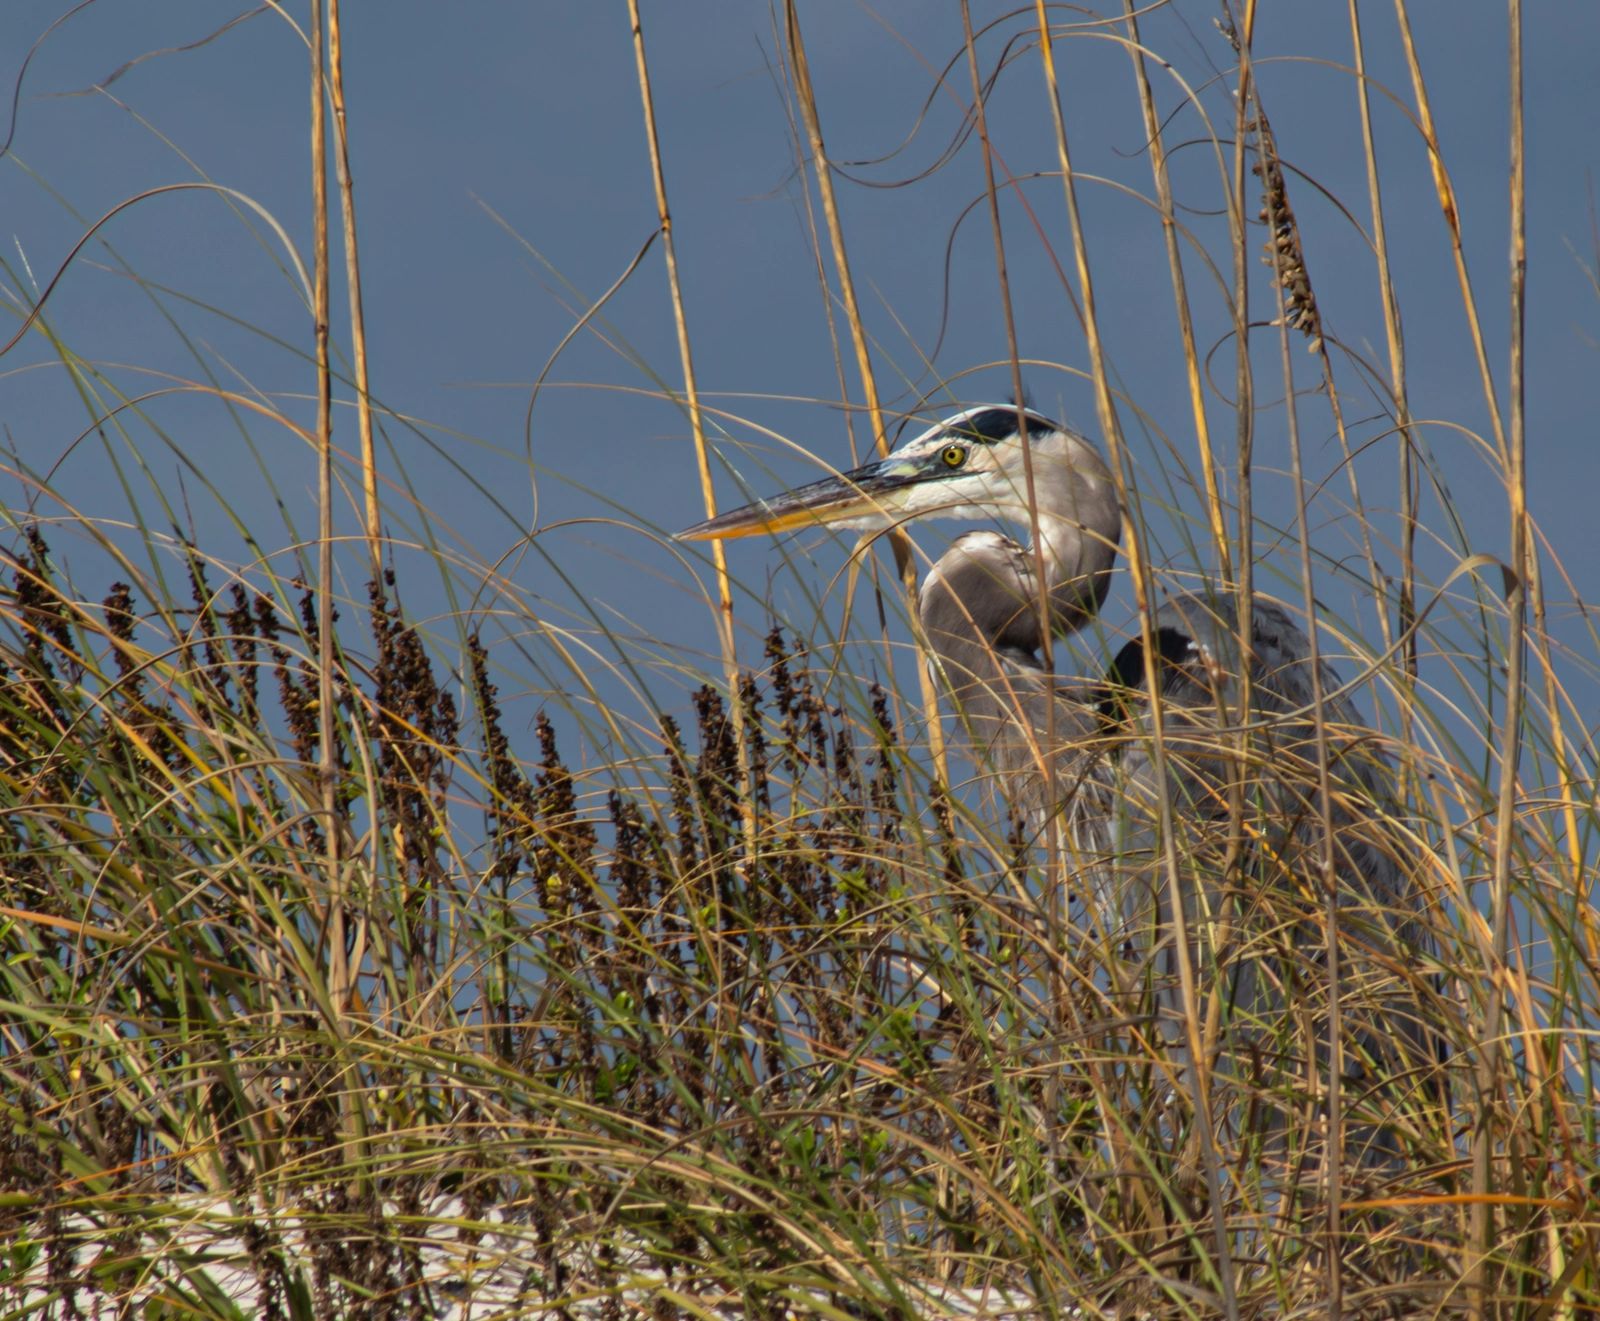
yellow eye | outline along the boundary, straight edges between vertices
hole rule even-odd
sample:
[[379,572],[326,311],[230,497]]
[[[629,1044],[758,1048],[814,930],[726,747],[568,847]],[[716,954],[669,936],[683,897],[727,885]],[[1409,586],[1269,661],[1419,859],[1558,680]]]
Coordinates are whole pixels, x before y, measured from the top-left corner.
[[965,446],[953,444],[946,447],[942,452],[941,458],[945,465],[951,468],[958,468],[965,463],[968,452]]

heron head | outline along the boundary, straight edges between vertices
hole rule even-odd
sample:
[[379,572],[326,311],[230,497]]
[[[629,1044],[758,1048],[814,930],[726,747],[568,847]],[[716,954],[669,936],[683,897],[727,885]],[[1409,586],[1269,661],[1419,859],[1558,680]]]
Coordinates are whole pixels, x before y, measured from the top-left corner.
[[958,412],[901,445],[888,457],[738,508],[684,530],[681,539],[730,539],[762,533],[773,534],[818,525],[879,531],[922,514],[967,520],[1006,515],[1026,524],[1029,520],[1027,467],[1031,457],[1039,517],[1088,527],[1096,536],[1114,542],[1120,521],[1108,468],[1089,440],[1030,410],[1009,405],[985,405]]

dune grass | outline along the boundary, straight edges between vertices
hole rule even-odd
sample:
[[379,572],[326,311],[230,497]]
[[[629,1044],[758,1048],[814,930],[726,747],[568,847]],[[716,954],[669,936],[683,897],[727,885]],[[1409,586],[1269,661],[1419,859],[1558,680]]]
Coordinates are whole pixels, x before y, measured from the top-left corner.
[[[121,526],[77,514],[72,492],[12,458],[0,614],[0,1145],[0,1297],[15,1315],[88,1316],[107,1297],[168,1317],[238,1315],[202,1245],[226,1241],[257,1282],[260,1316],[423,1316],[462,1296],[460,1278],[514,1264],[523,1295],[499,1315],[554,1315],[584,1296],[625,1315],[648,1262],[658,1316],[703,1314],[719,1298],[759,1315],[941,1315],[940,1288],[1007,1291],[1040,1316],[1460,1315],[1571,1319],[1599,1307],[1595,1069],[1600,941],[1590,890],[1597,820],[1592,749],[1564,685],[1595,659],[1555,645],[1547,584],[1563,575],[1526,508],[1518,272],[1509,309],[1489,313],[1459,274],[1494,432],[1482,441],[1508,491],[1509,562],[1470,552],[1412,417],[1365,84],[1354,78],[1369,164],[1370,280],[1386,311],[1387,364],[1364,364],[1325,334],[1285,168],[1251,72],[1251,6],[1226,18],[1234,123],[1212,123],[1228,249],[1210,254],[1239,333],[1272,338],[1281,379],[1260,381],[1248,352],[1207,360],[1189,313],[1194,265],[1133,13],[1110,26],[1139,98],[1188,368],[1196,434],[1163,477],[1123,436],[1132,408],[1098,349],[1092,239],[1078,225],[1069,114],[1051,112],[1065,197],[1053,226],[1082,315],[1102,434],[1128,508],[1127,568],[1145,609],[1203,565],[1239,600],[1261,590],[1298,604],[1373,721],[1368,732],[1334,726],[1318,694],[1313,747],[1274,748],[1270,723],[1219,738],[1239,785],[1215,831],[1181,840],[1175,865],[1232,877],[1253,908],[1242,943],[1204,931],[1197,1029],[1216,1039],[1230,1016],[1218,963],[1262,957],[1308,968],[1301,1013],[1254,1026],[1260,1071],[1201,1070],[1227,1102],[1198,1112],[1151,1025],[1152,988],[1083,907],[1072,859],[1034,846],[940,736],[933,689],[899,691],[883,650],[909,651],[903,603],[888,643],[864,629],[838,643],[831,618],[769,622],[714,561],[706,594],[715,659],[649,654],[593,619],[560,619],[429,528],[373,445],[338,41],[338,3],[312,7],[313,86],[330,88],[338,113],[313,131],[314,174],[336,159],[351,316],[334,315],[328,285],[341,249],[327,197],[308,268],[313,304],[358,365],[339,378],[326,339],[303,345],[318,408],[312,429],[216,382],[185,385],[229,409],[267,415],[317,453],[321,526],[301,542],[238,528],[251,557],[230,559],[175,532],[179,492],[133,498]],[[1353,378],[1385,395],[1381,432],[1402,437],[1398,488],[1344,493],[1354,566],[1333,564],[1309,525],[1298,435],[1303,409],[1352,447],[1341,404]],[[804,166],[819,194],[818,263],[840,283],[839,334],[876,443],[888,434],[794,6],[777,23]],[[1331,1002],[1353,1028],[1399,993],[1426,1029],[1397,1096],[1321,1076]],[[1358,844],[1392,852],[1420,897],[1408,959],[1307,880]],[[1080,22],[1042,6],[1010,16],[1005,78],[1035,78],[1060,108],[1052,51]],[[1270,425],[1288,435],[1297,500],[1286,514],[1252,505],[1255,433]],[[150,412],[52,339],[102,431],[144,424]],[[1352,741],[1393,767],[1393,795],[1361,802],[1317,771]],[[1254,785],[1297,764],[1307,829],[1286,835]],[[1318,608],[1320,584],[1339,574],[1372,587],[1374,629]],[[684,399],[708,482],[712,466],[674,264]],[[996,69],[971,26],[947,85],[969,102]],[[1500,397],[1476,326],[1492,314],[1510,325],[1513,365]],[[406,612],[407,563],[461,604],[425,621]],[[1399,1135],[1400,1165],[1362,1164],[1353,1137],[1380,1122]],[[451,1276],[423,1248],[437,1223],[481,1253]],[[358,405],[360,452],[341,454],[330,432],[336,395]],[[1426,79],[1409,48],[1412,86],[1395,90],[1432,140]],[[1521,123],[1514,116],[1510,233],[1521,244]],[[1219,432],[1213,387],[1233,359],[1233,436]],[[336,541],[331,510],[344,497],[359,505],[362,537]],[[1369,502],[1401,510],[1396,545],[1362,511]],[[740,658],[733,607],[766,644]],[[1435,180],[1446,223],[1458,223],[1442,159]],[[668,218],[671,180],[652,154],[660,216]],[[16,321],[54,337],[46,302]],[[650,108],[648,43],[638,40],[639,89]],[[921,567],[908,545],[895,551],[901,579]],[[634,703],[597,695],[596,668]],[[990,154],[981,115],[965,150]],[[1327,959],[1348,969],[1330,998]]]

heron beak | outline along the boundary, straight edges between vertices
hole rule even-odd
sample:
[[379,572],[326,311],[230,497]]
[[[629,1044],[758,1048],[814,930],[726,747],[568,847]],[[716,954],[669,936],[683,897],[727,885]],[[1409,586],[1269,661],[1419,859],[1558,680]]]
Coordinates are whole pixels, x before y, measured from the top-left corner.
[[891,457],[836,476],[825,478],[733,510],[678,532],[679,540],[725,540],[819,526],[888,527],[905,502],[907,492],[928,476],[928,468],[918,461]]

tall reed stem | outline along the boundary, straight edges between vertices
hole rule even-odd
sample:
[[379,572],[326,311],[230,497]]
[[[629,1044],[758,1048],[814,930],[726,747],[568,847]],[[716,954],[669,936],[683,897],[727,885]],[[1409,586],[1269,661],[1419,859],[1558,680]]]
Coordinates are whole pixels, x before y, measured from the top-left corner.
[[[1524,346],[1526,274],[1526,223],[1521,0],[1508,0],[1508,33],[1510,152],[1509,206],[1510,238],[1508,424],[1502,450],[1507,467],[1511,560],[1507,575],[1506,689],[1498,754],[1498,780],[1490,918],[1493,966],[1487,970],[1491,981],[1479,1059],[1479,1109],[1472,1138],[1473,1191],[1486,1193],[1495,1186],[1494,1163],[1502,1057],[1501,1036],[1510,923],[1511,858],[1517,818],[1518,770],[1522,739],[1527,598],[1531,553],[1526,498],[1524,388]],[[1493,1285],[1486,1261],[1496,1246],[1495,1218],[1487,1198],[1474,1206],[1474,1301],[1482,1314],[1488,1315],[1488,1291]],[[1485,388],[1492,400],[1492,385],[1485,367]]]
[[327,926],[330,1009],[335,1016],[344,1012],[350,989],[350,971],[347,965],[346,920],[338,809],[337,724],[335,706],[333,612],[334,559],[331,376],[329,356],[330,302],[324,42],[325,38],[322,0],[312,0],[310,14],[311,69],[311,152],[313,216],[313,310],[317,388],[316,434],[318,463],[318,676],[319,774],[328,884],[330,888]]
[[[674,240],[673,229],[638,0],[629,0],[629,15],[653,185],[683,379],[684,400],[688,411],[706,518],[716,516],[715,491]],[[738,698],[738,668],[734,634],[733,602],[724,544],[715,540],[711,544],[717,595],[716,623],[743,783],[739,797],[745,830],[747,859],[755,852],[753,807],[749,801],[749,757],[742,706]]]
[[[811,153],[814,173],[829,235],[842,302],[853,345],[876,453],[881,457],[889,453],[888,438],[868,342],[851,271],[833,185],[832,166],[826,152],[807,56],[794,0],[784,0],[785,27],[793,83]],[[927,664],[916,666],[931,758],[940,783],[949,784],[945,746],[936,690]],[[916,627],[917,570],[910,536],[897,529],[887,534],[920,648],[926,656],[926,641]]]
[[340,0],[327,0],[329,92],[334,114],[336,175],[340,193],[350,316],[350,331],[360,444],[365,533],[369,549],[373,582],[382,583],[382,546],[364,310],[343,70],[343,51]]
[[1169,783],[1158,660],[1160,653],[1154,637],[1154,585],[1141,522],[1133,507],[1130,461],[1112,396],[1081,215],[1044,0],[1036,0],[1036,19],[1064,197],[1079,284],[1080,299],[1099,419],[1112,462],[1110,466],[1124,516],[1123,545],[1137,606],[1151,722],[1151,754],[1173,942],[1178,964],[1188,1050],[1193,1062],[1195,1126],[1207,1188],[1216,1254],[1215,1269],[1225,1315],[1232,1321],[1238,1314],[1235,1279],[1211,1102],[1211,1081],[1184,897],[1185,881],[1178,858]]

